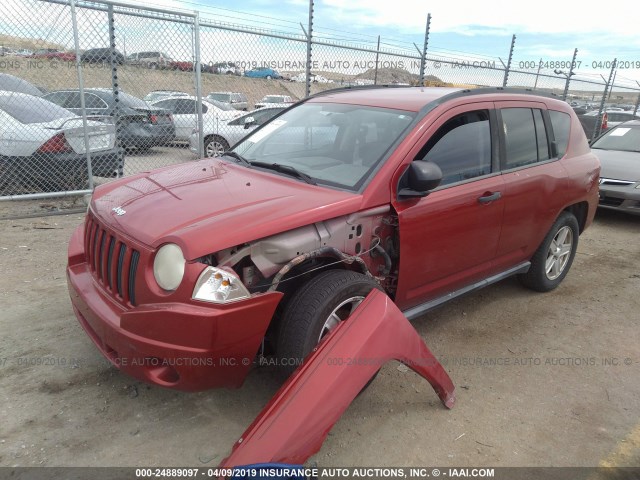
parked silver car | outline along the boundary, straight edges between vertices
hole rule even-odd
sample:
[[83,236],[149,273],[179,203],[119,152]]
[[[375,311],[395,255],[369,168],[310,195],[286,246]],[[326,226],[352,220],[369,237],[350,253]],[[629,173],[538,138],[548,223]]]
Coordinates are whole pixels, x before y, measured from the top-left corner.
[[601,160],[600,194],[599,207],[618,210],[634,214],[640,215],[640,121],[636,120],[621,124],[605,133],[591,145],[593,153]]
[[221,102],[230,104],[234,109],[238,110],[247,111],[248,109],[248,102],[247,97],[243,93],[237,92],[212,92],[207,95],[207,99],[215,100]]
[[[204,133],[204,152],[206,157],[212,157],[221,155],[255,128],[264,124],[285,109],[287,107],[281,106],[256,110],[234,119],[220,122],[216,125],[205,122],[203,133]],[[199,138],[198,132],[195,128],[190,137],[189,142],[191,151],[197,154],[198,150]]]

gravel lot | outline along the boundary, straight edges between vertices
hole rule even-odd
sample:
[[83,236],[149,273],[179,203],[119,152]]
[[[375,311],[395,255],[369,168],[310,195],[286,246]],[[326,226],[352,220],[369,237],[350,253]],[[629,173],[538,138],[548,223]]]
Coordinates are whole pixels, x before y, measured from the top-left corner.
[[[416,328],[445,365],[457,388],[458,403],[451,412],[444,409],[427,383],[395,362],[387,365],[369,389],[358,397],[330,434],[321,451],[313,459],[321,466],[596,466],[600,461],[622,466],[640,465],[640,352],[638,328],[640,305],[640,218],[600,211],[593,226],[583,234],[572,270],[558,290],[547,294],[537,294],[521,288],[513,278],[448,304],[415,322]],[[270,370],[254,370],[242,389],[187,394],[149,386],[126,376],[105,362],[75,319],[69,302],[65,280],[66,246],[73,229],[82,221],[82,214],[0,221],[0,293],[2,301],[0,328],[0,466],[216,466],[279,386]],[[17,205],[3,203],[3,214]]]

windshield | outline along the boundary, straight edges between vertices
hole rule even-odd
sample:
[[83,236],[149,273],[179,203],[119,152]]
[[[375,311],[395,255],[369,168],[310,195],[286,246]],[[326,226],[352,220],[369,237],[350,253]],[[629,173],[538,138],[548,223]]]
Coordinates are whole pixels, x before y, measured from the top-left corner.
[[593,149],[614,150],[636,152],[640,152],[640,127],[628,126],[621,125],[609,131],[602,137],[592,144],[591,148]]
[[306,103],[290,110],[251,134],[232,150],[249,160],[271,164],[275,163],[292,167],[309,176],[317,183],[357,190],[361,187],[379,163],[386,152],[410,124],[415,116],[414,112],[355,105],[315,103]]
[[285,98],[284,96],[274,95],[266,95],[261,101],[261,102],[266,103],[281,103],[285,102]]
[[0,109],[4,111],[19,122],[23,124],[45,123],[62,118],[76,117],[73,113],[45,99],[28,95],[16,95],[6,94],[0,96]]
[[214,100],[221,102],[230,102],[230,94],[228,93],[210,93],[208,96],[209,99]]
[[123,106],[132,108],[137,109],[149,109],[148,104],[144,101],[138,98],[126,93],[122,91],[118,91],[119,100]]

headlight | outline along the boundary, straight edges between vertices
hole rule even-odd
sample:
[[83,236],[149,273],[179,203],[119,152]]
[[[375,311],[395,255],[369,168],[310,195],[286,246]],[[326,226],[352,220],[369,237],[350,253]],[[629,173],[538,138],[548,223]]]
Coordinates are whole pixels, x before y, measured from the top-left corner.
[[227,303],[251,297],[250,293],[236,275],[227,271],[212,267],[207,267],[200,276],[195,286],[192,299],[216,303]]
[[172,291],[177,289],[183,279],[185,267],[185,260],[181,248],[175,244],[166,244],[159,249],[155,257],[153,269],[155,279],[159,286],[165,290]]

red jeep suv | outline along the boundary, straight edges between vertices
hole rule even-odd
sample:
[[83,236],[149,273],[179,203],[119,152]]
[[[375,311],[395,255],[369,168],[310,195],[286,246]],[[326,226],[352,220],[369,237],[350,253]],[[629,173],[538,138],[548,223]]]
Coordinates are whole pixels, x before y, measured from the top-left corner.
[[256,358],[274,359],[288,373],[375,288],[383,290],[410,319],[461,294],[516,274],[526,287],[539,291],[553,290],[568,273],[576,251],[579,234],[591,223],[598,203],[599,162],[591,152],[578,118],[567,103],[527,92],[504,89],[376,88],[331,90],[299,102],[248,135],[223,156],[170,167],[118,180],[96,188],[84,223],[71,237],[67,274],[72,303],[80,323],[103,354],[120,369],[143,381],[182,390],[240,386]]

